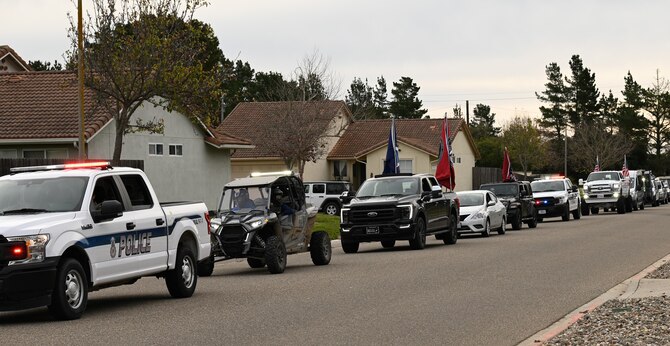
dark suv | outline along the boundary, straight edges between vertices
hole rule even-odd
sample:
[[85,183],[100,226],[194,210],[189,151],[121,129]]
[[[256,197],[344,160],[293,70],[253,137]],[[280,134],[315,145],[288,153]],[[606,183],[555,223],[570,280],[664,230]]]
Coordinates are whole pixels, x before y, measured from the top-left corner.
[[534,203],[532,189],[530,183],[526,181],[520,181],[518,182],[492,183],[480,185],[480,189],[492,191],[503,203],[506,207],[507,211],[507,222],[511,224],[513,229],[517,230],[521,229],[522,223],[526,223],[530,229],[537,227],[537,215]]
[[356,253],[360,242],[381,241],[383,248],[392,248],[397,240],[408,240],[412,249],[424,249],[427,235],[432,234],[447,244],[453,244],[457,242],[458,207],[456,194],[452,192],[444,192],[434,176],[426,174],[381,176],[365,180],[352,200],[342,208],[340,233],[342,248],[345,253]]

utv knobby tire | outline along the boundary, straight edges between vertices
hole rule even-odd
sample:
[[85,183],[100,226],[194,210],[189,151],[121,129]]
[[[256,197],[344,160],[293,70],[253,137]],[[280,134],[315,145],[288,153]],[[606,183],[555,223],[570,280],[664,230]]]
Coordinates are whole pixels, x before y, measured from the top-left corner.
[[359,248],[359,242],[355,241],[351,241],[341,240],[341,244],[342,248],[345,253],[354,253],[358,252]]
[[70,258],[64,258],[59,265],[57,271],[55,284],[51,299],[51,303],[48,307],[49,311],[58,319],[63,320],[72,320],[80,318],[87,306],[88,292],[88,280],[82,266],[77,260]]
[[286,267],[287,257],[287,253],[285,245],[281,239],[275,235],[271,235],[266,241],[265,260],[267,268],[270,273],[275,274],[283,273]]
[[264,268],[266,264],[264,259],[252,258],[247,258],[247,262],[250,268],[256,269],[260,268]]
[[212,275],[214,268],[215,263],[213,255],[211,255],[211,256],[199,263],[198,264],[198,276],[203,277],[208,277]]
[[312,234],[310,241],[310,253],[313,264],[318,266],[321,265],[326,265],[330,262],[332,253],[331,244],[330,238],[326,232],[321,231]]
[[381,240],[381,244],[383,248],[393,248],[395,245],[396,240]]
[[414,236],[409,242],[411,249],[416,250],[420,250],[425,248],[426,241],[426,237],[425,222],[420,216],[417,220]]
[[174,269],[168,271],[165,277],[166,285],[171,296],[175,298],[186,298],[192,296],[195,290],[197,283],[197,264],[194,253],[190,246],[184,244],[180,244],[177,251],[177,256]]

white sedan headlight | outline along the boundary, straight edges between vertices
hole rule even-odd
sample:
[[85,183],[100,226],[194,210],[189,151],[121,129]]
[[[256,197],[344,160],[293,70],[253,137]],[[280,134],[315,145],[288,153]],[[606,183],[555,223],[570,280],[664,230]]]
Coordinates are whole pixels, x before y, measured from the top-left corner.
[[472,216],[473,221],[475,219],[482,219],[486,217],[485,213],[484,211],[480,211],[476,213]]

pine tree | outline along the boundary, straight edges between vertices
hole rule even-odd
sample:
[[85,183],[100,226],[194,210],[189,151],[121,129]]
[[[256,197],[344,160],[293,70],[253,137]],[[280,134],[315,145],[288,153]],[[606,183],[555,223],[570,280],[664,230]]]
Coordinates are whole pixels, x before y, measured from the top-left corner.
[[482,104],[477,104],[473,111],[473,118],[471,121],[470,127],[473,137],[476,139],[487,137],[493,137],[498,135],[501,129],[495,126],[495,113],[490,113],[490,106]]
[[567,124],[567,108],[566,87],[563,81],[563,76],[557,63],[553,62],[546,66],[546,73],[548,81],[545,85],[545,90],[541,94],[535,93],[538,100],[549,105],[539,107],[543,118],[539,121],[540,126],[548,130],[551,138],[557,141],[562,141],[562,134]]
[[374,87],[373,92],[374,117],[380,119],[384,118],[388,118],[389,105],[387,99],[388,96],[387,91],[387,87],[385,79],[382,75],[377,80],[377,85]]
[[570,107],[568,113],[570,122],[573,126],[577,126],[582,121],[592,122],[600,115],[599,102],[600,92],[596,86],[595,79],[595,73],[591,73],[590,69],[584,67],[583,62],[579,55],[573,55],[569,63],[572,73],[571,78],[566,78],[567,86],[565,90],[569,101]]
[[348,91],[345,100],[351,111],[355,120],[362,119],[374,118],[375,110],[373,100],[373,89],[368,84],[367,78],[364,83],[360,78],[354,78]]
[[422,101],[419,100],[417,96],[420,89],[413,81],[411,77],[401,77],[398,83],[393,82],[393,89],[391,92],[393,95],[393,99],[390,103],[389,111],[397,118],[414,119],[420,119],[428,111],[424,109],[421,109],[422,105]]

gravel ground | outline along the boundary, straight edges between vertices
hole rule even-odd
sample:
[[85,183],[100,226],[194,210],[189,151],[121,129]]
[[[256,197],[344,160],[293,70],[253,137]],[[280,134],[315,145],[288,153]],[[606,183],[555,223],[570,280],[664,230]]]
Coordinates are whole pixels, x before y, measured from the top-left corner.
[[[583,318],[555,337],[544,344],[547,345],[670,345],[670,297],[665,296],[659,297],[618,300],[618,299],[611,300],[590,312],[585,314]],[[645,279],[670,279],[670,261],[646,276]]]
[[644,278],[648,279],[670,279],[670,262],[666,262],[653,272],[649,274]]

